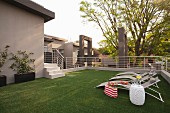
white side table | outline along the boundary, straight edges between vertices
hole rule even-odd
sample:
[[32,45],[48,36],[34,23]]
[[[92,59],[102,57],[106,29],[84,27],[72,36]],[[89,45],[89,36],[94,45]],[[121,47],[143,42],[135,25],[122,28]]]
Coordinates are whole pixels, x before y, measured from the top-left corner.
[[130,92],[129,90],[130,94],[129,93],[130,96],[130,100],[133,104],[138,105],[143,105],[145,101],[145,91],[142,85],[134,84],[133,83],[130,87]]

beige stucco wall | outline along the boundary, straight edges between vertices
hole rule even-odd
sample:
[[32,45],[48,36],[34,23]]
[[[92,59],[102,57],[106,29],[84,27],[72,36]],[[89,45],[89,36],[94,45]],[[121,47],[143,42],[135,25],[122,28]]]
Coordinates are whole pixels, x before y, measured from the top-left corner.
[[[79,50],[79,47],[75,46],[73,48],[74,53],[75,52]],[[84,48],[84,55],[87,55],[88,53],[88,49],[86,48]],[[77,54],[78,56],[78,53]]]
[[75,57],[74,58],[78,56],[78,53],[79,47],[75,46],[73,46],[73,56],[71,57]]
[[73,57],[73,42],[69,42],[71,43],[65,43],[64,46],[64,57]]
[[53,42],[49,42],[45,40],[44,42],[44,46],[51,46],[52,48],[63,49],[64,49],[64,46],[65,42],[63,41],[53,40]]
[[66,43],[64,41],[54,40],[53,43],[62,45],[62,44]]
[[[9,52],[15,52],[18,50],[25,50],[29,52],[33,52],[34,54],[32,58],[36,59],[35,63],[36,77],[42,77],[43,75],[43,68],[44,56],[43,51],[44,47],[44,19],[38,16],[21,9],[14,6],[1,1],[0,2],[0,48],[2,49],[7,45],[11,46],[9,50],[11,51]],[[12,83],[14,80],[14,72],[9,68],[10,62],[11,61],[7,61],[6,65],[4,65],[2,74],[8,75],[7,76],[7,81],[8,83]]]

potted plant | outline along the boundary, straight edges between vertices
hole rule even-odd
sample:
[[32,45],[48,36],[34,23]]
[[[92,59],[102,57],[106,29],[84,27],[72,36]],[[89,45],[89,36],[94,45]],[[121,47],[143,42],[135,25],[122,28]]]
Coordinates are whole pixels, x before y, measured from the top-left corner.
[[[5,63],[7,59],[8,54],[8,50],[9,46],[7,45],[4,50],[1,51],[0,49],[0,73],[2,72],[2,68]],[[3,86],[7,85],[6,84],[6,77],[7,76],[3,75],[0,74],[0,87]]]
[[28,53],[25,51],[17,51],[17,54],[11,53],[11,58],[9,59],[14,61],[10,66],[11,69],[13,69],[13,71],[16,71],[16,74],[14,74],[15,83],[19,83],[24,82],[35,80],[34,62],[36,60],[29,58],[31,54],[32,55],[34,54],[32,53]]

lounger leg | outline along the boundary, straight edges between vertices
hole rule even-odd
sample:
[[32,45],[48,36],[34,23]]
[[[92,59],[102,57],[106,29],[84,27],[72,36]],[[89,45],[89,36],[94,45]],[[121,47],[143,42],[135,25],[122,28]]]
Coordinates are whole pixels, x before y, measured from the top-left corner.
[[160,96],[158,97],[156,96],[147,92],[144,92],[147,94],[161,101],[161,102],[165,102],[164,101],[162,98],[161,93],[160,93],[157,91],[151,88],[147,88],[158,94]]
[[156,83],[157,84],[153,85],[154,87],[159,88],[158,84]]

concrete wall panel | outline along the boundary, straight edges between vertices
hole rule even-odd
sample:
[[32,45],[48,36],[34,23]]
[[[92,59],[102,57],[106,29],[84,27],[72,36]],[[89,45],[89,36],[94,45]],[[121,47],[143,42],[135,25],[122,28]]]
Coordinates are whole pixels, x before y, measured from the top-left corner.
[[[19,50],[25,51],[25,50],[29,52],[33,52],[34,54],[32,58],[36,59],[35,64],[36,73],[36,77],[41,77],[43,76],[43,72],[44,52],[44,20],[43,18],[33,14],[21,9],[9,4],[2,1],[0,1],[0,48],[2,49],[7,45],[9,45],[10,46],[9,51],[14,53]],[[3,74],[7,75],[7,81],[8,83],[12,83],[14,80],[14,72],[9,68],[10,62],[9,60],[3,68]]]

